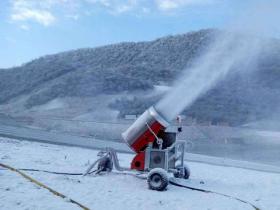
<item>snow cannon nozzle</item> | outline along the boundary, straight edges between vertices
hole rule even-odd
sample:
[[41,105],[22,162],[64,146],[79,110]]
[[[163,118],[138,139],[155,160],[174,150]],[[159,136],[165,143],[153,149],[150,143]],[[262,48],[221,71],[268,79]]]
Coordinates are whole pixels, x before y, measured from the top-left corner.
[[168,127],[169,123],[168,121],[164,119],[160,113],[152,106],[143,113],[126,131],[122,133],[123,140],[127,143],[130,148],[137,153],[144,150],[147,146],[149,143],[154,142],[157,138],[157,134],[161,131],[163,131]]

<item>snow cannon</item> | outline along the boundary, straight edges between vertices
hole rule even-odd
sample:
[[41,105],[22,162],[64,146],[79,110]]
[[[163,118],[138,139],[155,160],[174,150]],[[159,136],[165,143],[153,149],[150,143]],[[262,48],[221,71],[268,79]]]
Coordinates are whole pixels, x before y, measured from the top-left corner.
[[95,170],[95,174],[103,172],[109,172],[114,168],[119,171],[127,171],[144,174],[147,173],[147,181],[150,189],[160,191],[165,190],[169,182],[169,174],[172,173],[175,178],[181,178],[188,179],[190,175],[190,171],[184,163],[185,145],[185,141],[176,141],[177,133],[181,131],[181,128],[174,132],[167,131],[171,124],[165,119],[161,113],[153,107],[149,107],[125,132],[122,133],[122,138],[132,151],[136,153],[130,165],[130,168],[121,167],[116,152],[113,148],[105,148],[105,150],[100,151],[98,155],[100,158],[95,161],[87,170],[84,175],[91,174],[93,169],[97,164],[97,170]]
[[145,152],[144,152],[147,147],[149,143],[153,143],[157,138],[160,132],[161,133],[168,127],[169,123],[156,111],[154,107],[151,107],[143,113],[126,131],[122,133],[123,139],[127,144],[134,152],[138,153],[133,160],[131,164],[131,169],[144,170],[145,160]]

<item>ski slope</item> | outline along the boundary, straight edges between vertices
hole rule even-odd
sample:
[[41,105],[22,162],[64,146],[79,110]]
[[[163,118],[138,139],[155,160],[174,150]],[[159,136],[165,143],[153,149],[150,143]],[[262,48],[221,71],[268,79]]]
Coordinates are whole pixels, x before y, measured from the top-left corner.
[[[194,191],[170,185],[168,186],[168,190],[163,192],[152,191],[147,188],[146,180],[140,179],[130,175],[126,175],[115,173],[106,174],[101,176],[74,176],[49,174],[41,172],[25,172],[25,173],[55,190],[84,205],[91,209],[102,209],[111,210],[122,209],[133,210],[137,209],[150,210],[162,209],[165,210],[241,210],[254,209],[245,203],[218,195]],[[276,173],[270,173],[231,167],[226,167],[190,162],[189,166],[192,172],[190,180],[184,181],[185,184],[192,186],[226,194],[251,202],[262,210],[280,210],[280,175]],[[6,138],[0,138],[0,163],[6,164],[18,168],[30,168],[54,171],[77,173],[84,172],[90,163],[92,163],[96,158],[97,151],[88,149],[33,142],[15,140]],[[54,195],[47,190],[38,186],[33,183],[28,181],[16,173],[11,171],[0,168],[0,210],[7,210],[11,209],[16,210],[26,209],[33,210],[43,210],[47,209],[58,210],[64,210],[81,209],[80,207],[70,202],[69,199],[63,199]],[[131,154],[119,154],[120,163],[124,166],[128,166],[132,156]]]

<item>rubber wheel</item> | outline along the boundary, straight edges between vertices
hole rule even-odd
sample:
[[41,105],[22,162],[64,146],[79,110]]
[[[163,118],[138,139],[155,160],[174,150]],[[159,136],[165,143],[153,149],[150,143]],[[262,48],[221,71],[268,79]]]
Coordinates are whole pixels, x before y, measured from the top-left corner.
[[168,176],[167,172],[163,169],[159,168],[154,168],[156,169],[153,169],[149,172],[147,181],[148,183],[149,188],[152,190],[162,191],[166,189],[169,182],[168,180]]
[[112,160],[108,157],[103,157],[99,162],[97,167],[99,171],[103,171],[102,172],[106,171],[107,172],[111,172],[113,168],[113,164]]
[[181,174],[179,170],[177,170],[179,171],[174,173],[174,177],[177,178],[189,179],[190,175],[190,170],[187,165],[184,165],[183,171],[184,169],[184,175]]

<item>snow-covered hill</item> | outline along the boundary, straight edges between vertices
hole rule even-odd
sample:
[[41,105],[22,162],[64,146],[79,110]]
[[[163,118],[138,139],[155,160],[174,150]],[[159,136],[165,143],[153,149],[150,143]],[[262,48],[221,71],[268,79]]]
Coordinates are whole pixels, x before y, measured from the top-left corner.
[[[0,109],[1,113],[17,117],[35,118],[44,114],[71,119],[81,116],[85,119],[114,120],[118,114],[121,118],[128,114],[140,114],[148,107],[158,101],[166,89],[158,88],[164,86],[174,86],[176,79],[182,77],[182,73],[190,71],[191,67],[215,39],[226,32],[213,29],[206,29],[179,35],[164,37],[151,41],[122,43],[95,48],[80,49],[46,56],[36,59],[20,66],[4,70],[0,68]],[[246,73],[238,75],[229,75],[197,100],[192,106],[187,108],[184,114],[195,119],[200,123],[207,123],[211,120],[214,124],[221,123],[227,123],[231,125],[239,125],[268,117],[278,112],[280,100],[279,94],[280,62],[280,41],[276,39],[264,40],[265,46],[257,63],[248,65],[245,67],[236,65],[230,72],[241,70]],[[217,63],[223,60],[227,53],[225,51]],[[236,45],[241,37],[236,34]]]
[[[137,209],[154,210],[159,209],[168,210],[181,209],[202,210],[248,210],[253,208],[244,203],[232,199],[217,195],[206,193],[193,191],[169,185],[167,191],[163,192],[152,191],[147,188],[146,181],[133,176],[114,173],[97,176],[75,176],[48,174],[41,172],[25,172],[37,180],[92,209],[104,209],[108,210],[113,209],[127,209],[132,210]],[[229,167],[216,166],[199,163],[189,163],[192,173],[190,180],[184,182],[186,184],[209,190],[226,194],[241,198],[255,204],[262,210],[280,210],[280,205],[279,197],[280,193],[279,185],[280,183],[280,178],[279,174],[268,173]],[[62,146],[0,138],[0,162],[18,168],[32,168],[55,171],[66,172],[84,172],[90,163],[96,159],[97,151],[72,147]],[[80,209],[77,205],[70,203],[68,199],[62,199],[26,180],[14,172],[0,169],[0,209],[6,210],[11,209],[15,210],[28,209],[32,210],[36,209],[45,210],[43,209],[62,210]],[[132,156],[128,154],[121,154],[119,158],[122,165],[128,166]]]

